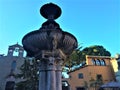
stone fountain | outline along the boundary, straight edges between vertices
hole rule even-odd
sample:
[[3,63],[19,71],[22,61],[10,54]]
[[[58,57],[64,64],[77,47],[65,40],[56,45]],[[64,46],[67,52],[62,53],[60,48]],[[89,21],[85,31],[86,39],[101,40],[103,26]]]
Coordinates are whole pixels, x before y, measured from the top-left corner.
[[23,37],[22,42],[24,48],[27,52],[27,56],[32,57],[33,57],[37,60],[40,60],[39,71],[39,90],[62,90],[61,78],[62,66],[63,62],[65,61],[67,56],[71,54],[74,49],[77,48],[78,44],[76,38],[71,34],[67,32],[63,31],[62,30],[59,25],[59,24],[55,22],[55,18],[56,20],[61,14],[61,8],[56,5],[52,3],[48,3],[48,4],[43,5],[40,10],[41,15],[45,18],[47,19],[47,21],[43,23],[40,29],[38,30],[33,31],[27,34]]

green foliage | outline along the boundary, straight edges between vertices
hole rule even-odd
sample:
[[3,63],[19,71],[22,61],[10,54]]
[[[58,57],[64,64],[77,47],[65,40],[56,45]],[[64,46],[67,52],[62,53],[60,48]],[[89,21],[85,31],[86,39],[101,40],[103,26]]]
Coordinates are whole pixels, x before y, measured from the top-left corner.
[[20,82],[16,84],[16,90],[37,90],[38,86],[38,73],[37,75],[38,69],[38,62],[34,59],[31,60],[25,59],[24,64],[22,65],[20,69],[21,71],[21,73],[17,74],[17,78],[23,78],[23,81]]
[[93,46],[87,47],[82,50],[82,53],[84,53],[84,55],[88,55],[101,56],[111,56],[110,52],[106,50],[103,46],[95,45]]
[[37,84],[38,84],[36,81],[28,80],[24,81],[22,81],[16,84],[17,88],[16,86],[16,90],[39,90],[36,88],[38,88]]
[[87,47],[82,50],[80,49],[83,47],[78,48],[75,50],[73,52],[67,59],[65,63],[65,66],[69,68],[69,72],[70,71],[72,67],[78,65],[82,62],[85,62],[86,60],[86,55],[100,56],[111,56],[110,52],[106,50],[103,46],[98,45],[94,45],[94,46]]
[[71,53],[73,54],[69,55],[64,63],[65,67],[68,67],[70,69],[67,71],[70,71],[72,67],[81,63],[81,59],[80,61],[81,55],[81,50],[79,50],[83,47],[80,47],[76,49]]
[[85,57],[86,55],[99,56],[111,56],[110,52],[106,50],[103,46],[96,45],[88,47],[87,47],[82,50],[82,56],[85,61]]

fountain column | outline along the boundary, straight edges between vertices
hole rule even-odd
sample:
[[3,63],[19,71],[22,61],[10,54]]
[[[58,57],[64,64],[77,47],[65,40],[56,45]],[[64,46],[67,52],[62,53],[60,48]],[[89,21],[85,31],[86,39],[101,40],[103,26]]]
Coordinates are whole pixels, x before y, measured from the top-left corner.
[[55,58],[54,57],[50,57],[48,58],[47,69],[47,89],[45,90],[57,90],[55,84],[56,84],[56,80],[55,71],[56,70],[55,63]]
[[57,90],[62,90],[62,65],[63,61],[59,59],[58,59],[56,63],[56,79],[57,77],[56,86]]
[[43,60],[40,60],[39,73],[39,90],[46,90],[47,81],[47,77],[46,74],[47,76],[46,68],[47,64],[46,64],[45,60],[41,59]]
[[[61,56],[62,56],[59,52],[58,54],[59,50],[54,50],[53,52],[45,51],[42,53],[42,59],[39,61],[41,61],[40,68],[39,80],[42,80],[40,81],[39,82],[39,88],[40,86],[39,90],[62,90],[61,79],[62,75],[61,77],[62,67],[62,61],[63,61]],[[46,82],[43,82],[44,81]],[[42,89],[43,88],[45,89]]]

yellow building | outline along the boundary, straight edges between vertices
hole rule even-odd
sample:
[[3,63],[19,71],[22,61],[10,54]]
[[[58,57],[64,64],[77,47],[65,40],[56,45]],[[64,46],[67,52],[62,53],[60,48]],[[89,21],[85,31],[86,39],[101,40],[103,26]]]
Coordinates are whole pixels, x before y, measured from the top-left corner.
[[112,62],[114,62],[114,60],[113,58],[111,62],[111,57],[105,56],[86,56],[86,65],[80,66],[79,68],[72,71],[68,73],[70,77],[67,79],[66,79],[68,82],[70,86],[71,90],[98,90],[99,87],[103,84],[111,81],[115,81],[114,68],[113,70]]

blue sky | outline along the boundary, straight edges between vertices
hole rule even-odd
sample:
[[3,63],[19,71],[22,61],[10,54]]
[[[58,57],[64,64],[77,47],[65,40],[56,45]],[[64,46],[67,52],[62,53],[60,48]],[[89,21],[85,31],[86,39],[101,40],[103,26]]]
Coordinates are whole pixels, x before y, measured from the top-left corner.
[[24,35],[31,31],[36,30],[40,28],[42,23],[46,21],[40,14],[39,11],[40,7],[45,4],[51,2],[56,4],[61,7],[62,11],[62,15],[55,21],[59,23],[59,24],[62,29],[71,33],[76,37],[79,43],[84,48],[93,45],[100,45],[104,46],[107,50],[111,52],[111,53],[113,57],[116,53],[120,53],[120,0],[0,0],[0,54],[7,54],[7,49],[9,45],[12,45],[17,43],[17,42],[22,45],[21,42]]

